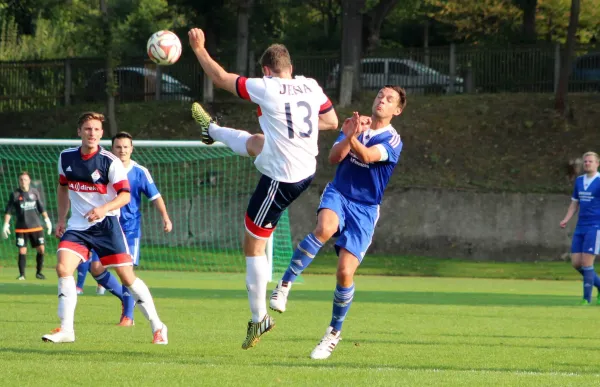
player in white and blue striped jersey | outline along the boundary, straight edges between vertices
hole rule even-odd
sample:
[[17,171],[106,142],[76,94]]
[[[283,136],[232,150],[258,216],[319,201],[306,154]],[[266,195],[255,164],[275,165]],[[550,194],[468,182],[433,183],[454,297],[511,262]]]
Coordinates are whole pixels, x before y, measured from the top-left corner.
[[[595,285],[600,290],[600,279],[593,268],[595,256],[600,254],[600,174],[598,170],[600,159],[598,153],[588,152],[583,155],[583,166],[585,174],[576,178],[571,203],[564,219],[560,222],[560,226],[564,228],[573,215],[579,210],[578,221],[573,236],[571,250],[571,261],[574,268],[583,275],[583,298],[581,303],[588,306],[592,300],[592,290]],[[596,303],[600,304],[600,293]]]
[[311,354],[312,359],[324,359],[329,357],[341,338],[342,325],[351,305],[355,290],[353,278],[371,243],[375,226],[379,217],[379,206],[382,200],[384,191],[399,160],[403,144],[399,135],[391,125],[391,120],[396,116],[400,115],[406,104],[406,92],[398,86],[385,86],[379,92],[373,104],[371,117],[361,117],[355,112],[353,116],[345,121],[341,132],[329,153],[329,161],[338,165],[334,179],[324,190],[318,210],[318,219],[316,229],[300,242],[292,257],[290,264],[271,296],[270,308],[281,313],[285,311],[288,294],[295,279],[311,262],[325,242],[337,235],[335,249],[338,255],[337,282],[333,302],[332,318],[325,335]]
[[[148,169],[130,159],[133,149],[132,136],[126,132],[120,132],[113,137],[111,150],[121,161],[125,168],[130,186],[131,201],[121,209],[119,221],[125,235],[134,266],[139,266],[139,260],[142,219],[141,208],[142,196],[145,196],[154,203],[162,218],[164,232],[171,232],[172,225],[163,199]],[[92,251],[91,268],[89,262],[83,263],[78,267],[78,280],[77,287],[82,288],[88,268],[100,286],[107,289],[122,301],[123,306],[119,326],[133,326],[133,318],[134,302],[126,288],[120,286],[116,278],[107,271],[100,264],[96,253]]]

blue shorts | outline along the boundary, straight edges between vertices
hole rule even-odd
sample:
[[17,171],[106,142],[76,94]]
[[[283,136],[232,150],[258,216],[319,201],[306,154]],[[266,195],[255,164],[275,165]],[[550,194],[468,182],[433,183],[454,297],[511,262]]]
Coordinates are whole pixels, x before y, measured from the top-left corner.
[[339,236],[334,246],[338,255],[341,248],[345,249],[358,258],[361,263],[372,241],[375,227],[379,217],[379,205],[367,205],[354,202],[349,200],[345,197],[330,184],[328,184],[323,192],[318,210],[329,209],[335,212],[339,219],[339,229],[335,236]]
[[67,230],[62,237],[58,247],[58,251],[65,250],[75,254],[84,262],[90,258],[90,249],[98,253],[99,259],[104,267],[125,266],[132,265],[132,259],[129,252],[125,237],[120,225],[117,217],[113,216],[107,216],[101,222],[97,223],[85,230]]
[[308,187],[313,179],[314,175],[295,183],[290,183],[280,182],[272,179],[267,176],[262,175],[256,188],[250,199],[245,217],[245,228],[255,239],[267,240],[274,230],[281,216],[288,206],[302,194]]
[[578,226],[575,230],[572,241],[571,253],[580,253],[596,255],[600,254],[600,226]]
[[[135,231],[125,231],[124,233],[125,235],[130,254],[133,261],[133,266],[139,266],[139,252],[140,240],[141,236],[139,232]],[[93,249],[92,251],[92,262],[96,261],[100,261],[99,257]]]

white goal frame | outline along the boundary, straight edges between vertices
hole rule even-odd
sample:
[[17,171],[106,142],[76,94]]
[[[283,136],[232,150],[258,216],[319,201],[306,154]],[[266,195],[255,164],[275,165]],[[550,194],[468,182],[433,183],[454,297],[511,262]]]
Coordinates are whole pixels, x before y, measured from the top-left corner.
[[[6,138],[0,138],[0,145],[27,146],[62,146],[69,147],[81,145],[82,139],[28,139]],[[210,146],[200,141],[188,140],[171,140],[167,141],[157,140],[134,140],[136,147],[155,147],[178,148],[201,148]],[[266,254],[270,269],[269,278],[269,282],[273,282],[273,234],[267,241]],[[111,147],[111,140],[100,140],[100,146]],[[227,147],[222,143],[216,142],[209,147]]]

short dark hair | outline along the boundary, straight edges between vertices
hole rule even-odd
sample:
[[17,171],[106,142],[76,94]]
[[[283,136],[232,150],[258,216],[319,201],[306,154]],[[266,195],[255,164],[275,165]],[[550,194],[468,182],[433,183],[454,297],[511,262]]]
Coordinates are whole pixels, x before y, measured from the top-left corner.
[[288,49],[282,44],[273,44],[265,50],[260,59],[260,63],[261,67],[265,66],[269,68],[274,72],[279,73],[288,68],[291,68],[292,63],[290,55]]
[[407,102],[406,95],[406,91],[401,87],[397,85],[385,85],[384,88],[389,88],[397,92],[399,96],[399,100],[398,105],[403,111],[405,107]]
[[31,180],[31,177],[29,173],[30,172],[23,170],[25,171],[21,171],[18,176],[19,177],[24,176],[22,175],[27,175]]
[[111,146],[112,144],[113,146],[116,139],[121,139],[126,138],[130,140],[132,144],[133,140],[133,138],[131,134],[127,132],[123,131],[122,131],[120,132],[119,132],[115,135],[112,138]]
[[105,119],[105,118],[103,114],[95,112],[84,112],[79,116],[78,120],[78,124],[77,129],[81,128],[84,123],[90,120],[98,120],[104,123]]

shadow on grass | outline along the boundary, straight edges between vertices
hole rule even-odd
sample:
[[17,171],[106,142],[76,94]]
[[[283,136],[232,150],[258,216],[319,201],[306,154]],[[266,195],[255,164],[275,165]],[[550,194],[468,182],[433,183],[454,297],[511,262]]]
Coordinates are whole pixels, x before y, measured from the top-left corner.
[[[491,293],[463,293],[441,292],[410,292],[402,291],[398,292],[386,291],[358,291],[355,296],[355,302],[395,304],[436,305],[498,306],[575,306],[578,298],[571,296]],[[151,290],[155,298],[190,299],[237,299],[246,298],[246,292],[232,289],[200,289],[178,288],[156,288]],[[47,295],[56,297],[56,286],[24,286],[20,284],[4,284],[0,289],[0,294],[19,296],[26,295]],[[333,296],[333,288],[331,291],[315,290],[299,290],[292,293],[291,300],[295,301],[331,301]]]

